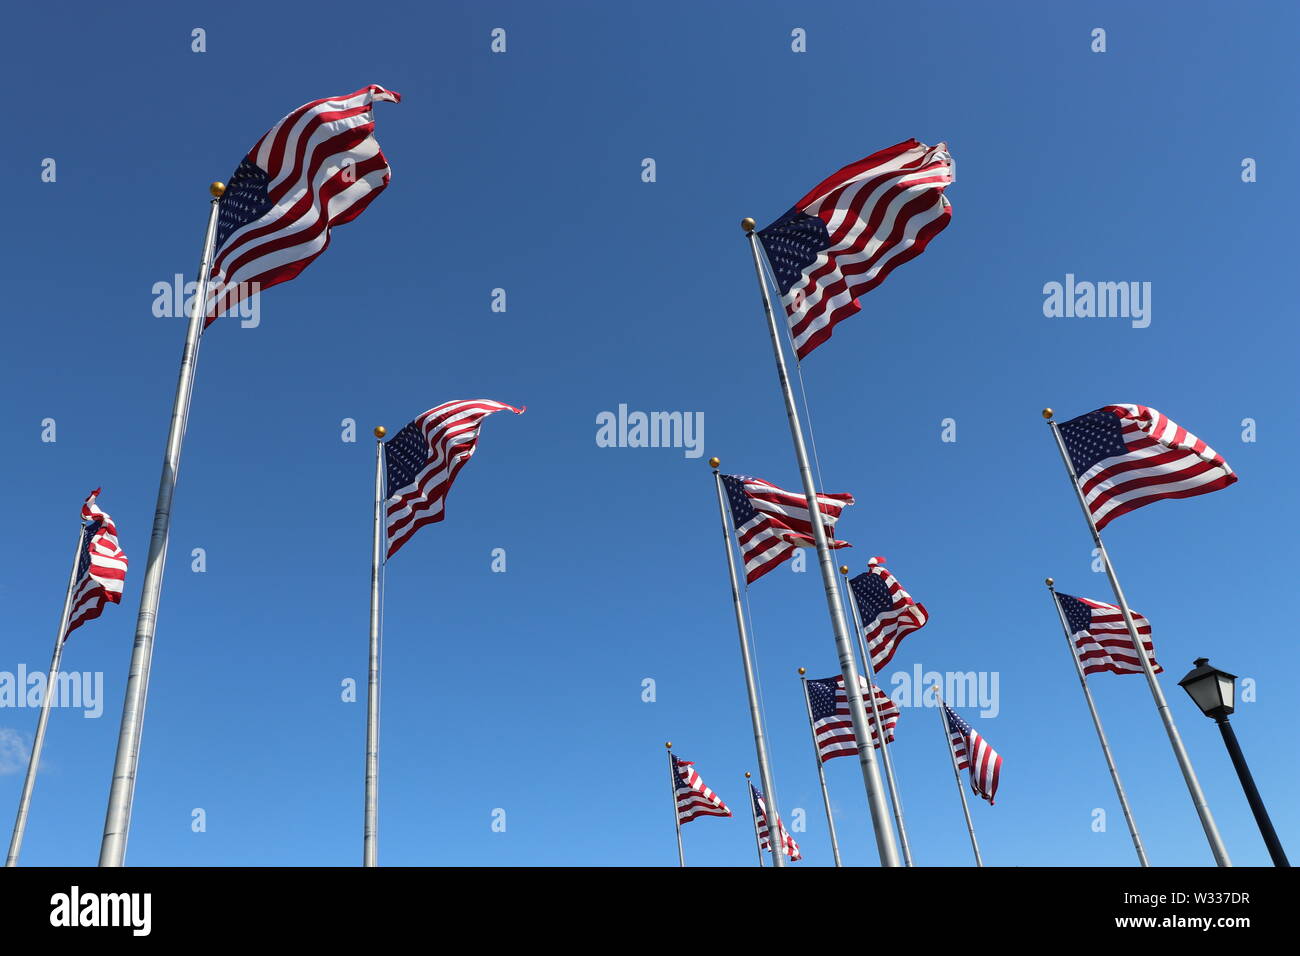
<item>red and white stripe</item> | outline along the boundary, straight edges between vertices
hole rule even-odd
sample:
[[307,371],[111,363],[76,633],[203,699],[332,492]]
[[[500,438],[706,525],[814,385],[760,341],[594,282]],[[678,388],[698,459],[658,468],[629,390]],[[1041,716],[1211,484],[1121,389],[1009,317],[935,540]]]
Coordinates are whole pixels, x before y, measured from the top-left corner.
[[943,192],[954,180],[954,165],[945,142],[932,147],[911,139],[850,164],[826,179],[795,204],[800,211],[824,220],[831,243],[782,297],[798,357],[802,359],[831,336],[834,325],[860,310],[859,297],[880,285],[893,269],[923,252],[929,241],[950,223],[951,207]]
[[83,553],[80,561],[84,568],[75,582],[68,626],[63,636],[65,640],[80,625],[99,616],[107,603],[120,603],[128,565],[128,558],[119,546],[116,527],[111,517],[97,506],[96,499],[101,489],[96,489],[85,500],[82,510],[82,519],[88,522],[100,522],[100,528],[88,537],[83,531]]
[[1224,488],[1239,480],[1222,456],[1204,442],[1153,408],[1131,404],[1116,404],[1102,408],[1120,418],[1128,453],[1099,461],[1078,478],[1085,500],[1099,530],[1116,517],[1161,499],[1192,497]]
[[[765,802],[764,797],[751,785],[751,795],[756,807],[756,826],[761,851],[772,852]],[[780,836],[785,856],[791,861],[800,861],[802,857],[797,843],[785,828],[778,812],[777,817],[777,829]]]
[[[1125,623],[1121,609],[1115,605],[1083,598],[1075,598],[1093,609],[1089,630],[1082,630],[1072,635],[1075,651],[1085,674],[1109,672],[1119,674],[1140,674],[1144,671]],[[1160,673],[1163,669],[1154,658],[1151,624],[1144,616],[1129,609],[1147,656],[1155,672]]]
[[678,823],[686,823],[702,816],[717,816],[730,817],[732,813],[722,800],[709,788],[703,782],[701,777],[694,769],[692,762],[678,759],[674,755],[671,762],[676,771],[678,778],[675,788]]
[[413,482],[401,488],[390,490],[385,506],[385,523],[388,543],[387,556],[391,556],[423,526],[444,520],[446,497],[459,471],[474,454],[481,423],[488,416],[505,409],[521,415],[525,409],[490,400],[450,401],[427,411],[415,419],[423,432],[429,449],[428,460]]
[[[751,583],[791,557],[797,548],[812,548],[816,546],[807,499],[803,493],[791,493],[763,480],[751,477],[743,477],[744,490],[757,514],[735,530],[741,550],[747,584]],[[830,548],[837,549],[852,547],[851,543],[834,539],[833,530],[844,508],[854,504],[853,495],[845,493],[817,493],[817,506],[823,517],[823,526]]]
[[972,791],[992,805],[1000,782],[1000,772],[1003,759],[972,726],[944,704],[951,744],[959,769],[969,769]]
[[[389,183],[392,171],[374,136],[373,102],[400,102],[400,95],[373,83],[349,95],[316,100],[299,107],[272,127],[245,157],[268,175],[267,194],[274,206],[260,218],[234,231],[216,252],[208,291],[206,325],[253,293],[255,282],[259,291],[294,278],[329,246],[331,227],[355,220]],[[370,258],[355,267],[362,274],[373,270]]]
[[883,564],[884,557],[874,557],[868,563],[868,573],[881,579],[888,587],[893,603],[892,609],[880,613],[871,621],[863,620],[864,635],[872,661],[872,669],[877,673],[889,664],[903,638],[925,626],[928,622],[928,613],[924,605],[914,600],[908,591],[903,588],[897,579]]
[[[835,757],[859,754],[844,688],[843,675],[836,677],[836,714],[813,723],[813,732],[819,757],[823,763]],[[894,732],[901,713],[899,706],[879,686],[874,687],[876,704],[885,733],[885,743],[894,742]],[[859,674],[859,681],[870,727],[874,750],[882,746],[867,691],[867,680]]]

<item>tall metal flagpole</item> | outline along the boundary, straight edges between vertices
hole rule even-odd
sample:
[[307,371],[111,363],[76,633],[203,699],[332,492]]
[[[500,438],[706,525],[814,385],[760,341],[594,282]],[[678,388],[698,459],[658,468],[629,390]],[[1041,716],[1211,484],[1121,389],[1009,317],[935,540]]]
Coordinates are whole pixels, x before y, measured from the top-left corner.
[[673,770],[671,750],[673,742],[669,741],[665,743],[670,772],[671,794],[676,831],[676,838],[679,861],[679,867],[685,867],[683,844],[682,840],[680,815],[677,800],[677,792],[678,780]]
[[1185,749],[1153,667],[1141,639],[1116,574],[1079,483],[1077,475],[1053,416],[1053,409],[1047,408],[1042,413],[1050,428],[1099,553],[1134,646],[1136,654],[1142,665],[1150,689],[1217,865],[1227,867],[1232,865],[1188,755]]
[[757,813],[753,798],[752,791],[749,791],[751,776],[750,772],[746,771],[744,775],[747,787],[747,798],[750,805],[752,822],[758,860],[758,868],[764,868],[764,861],[762,855],[761,841],[757,817]]
[[[913,867],[913,863],[892,761],[892,757],[887,743],[884,723],[880,714],[875,692],[874,670],[870,654],[865,640],[863,624],[855,601],[850,592],[848,602],[854,622],[859,649],[862,656],[873,720],[879,737],[889,791],[900,841],[901,849],[906,866]],[[850,570],[845,564],[839,568],[848,588],[847,576]]]
[[380,613],[381,587],[384,563],[383,552],[383,507],[385,484],[384,438],[386,431],[385,426],[377,426],[374,430],[376,446],[373,513],[367,711],[363,859],[363,867],[377,867],[378,816],[378,790],[377,785],[378,771],[380,684]]
[[[714,476],[736,620],[738,630],[747,695],[761,782],[769,810],[775,818],[779,807],[772,777],[757,695],[756,684],[748,635],[741,600],[735,561],[732,546],[732,531],[729,521],[729,513],[718,469],[720,461],[716,456],[708,460]],[[778,839],[769,841],[773,849],[773,865],[779,868],[785,866],[785,848]]]
[[[789,425],[805,494],[839,661],[846,688],[859,686],[858,673],[841,603],[831,555],[817,502],[817,497],[804,440],[780,342],[780,337],[763,272],[754,220],[746,217],[741,224],[748,237],[774,353],[778,377],[782,389]],[[860,695],[846,694],[880,860],[882,866],[900,866],[897,843],[885,803],[879,771],[875,761],[868,720]]]
[[201,256],[197,286],[188,323],[164,457],[153,525],[142,585],[140,603],[99,860],[99,866],[123,866],[130,823],[156,627],[168,542],[172,507],[189,410],[202,330],[220,199],[227,187],[216,181],[209,186],[212,199]]
[[1149,867],[1149,863],[1124,789],[1082,666],[1072,640],[1068,624],[1055,591],[1053,578],[1047,577],[1045,582],[1051,594],[1060,619],[1070,652],[1099,740],[1141,867]]
[[951,732],[944,710],[941,689],[937,685],[934,689],[945,741],[950,757],[956,784],[959,794],[977,867],[984,867],[965,793],[952,743]]
[[25,832],[37,772],[43,747],[53,694],[57,682],[65,635],[70,615],[74,589],[85,540],[85,524],[79,526],[77,546],[74,555],[54,647],[50,668],[29,760],[29,764],[21,793],[16,819],[6,860],[6,867],[17,867]]
[[816,738],[815,725],[807,688],[806,669],[800,666],[798,673],[800,674],[814,757],[816,763],[828,827],[835,866],[842,867],[842,863],[823,764]]

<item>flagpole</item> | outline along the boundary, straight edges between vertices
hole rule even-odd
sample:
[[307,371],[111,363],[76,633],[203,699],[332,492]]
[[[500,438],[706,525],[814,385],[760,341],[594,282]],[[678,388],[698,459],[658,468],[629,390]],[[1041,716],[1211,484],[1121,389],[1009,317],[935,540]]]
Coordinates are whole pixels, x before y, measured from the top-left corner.
[[803,696],[809,724],[813,752],[816,763],[828,826],[835,867],[842,867],[842,863],[823,764],[816,737],[815,725],[807,688],[806,669],[801,666],[798,671],[803,689]]
[[[899,835],[901,851],[906,867],[913,867],[913,863],[891,756],[886,739],[885,725],[880,715],[875,691],[874,668],[864,634],[864,629],[855,600],[850,592],[848,602],[854,623],[858,643],[863,662],[872,714],[880,741],[887,782]],[[848,587],[847,576],[850,570],[846,564],[839,567]]]
[[186,333],[162,469],[153,526],[142,584],[140,603],[98,865],[115,868],[124,864],[138,765],[140,745],[168,541],[172,508],[204,321],[207,292],[220,200],[227,187],[216,181],[210,185],[211,200],[196,289]]
[[936,685],[934,689],[946,744],[948,750],[956,784],[959,794],[977,867],[984,867],[965,793],[952,743],[952,734],[944,710],[942,697],[940,688]]
[[[714,476],[735,615],[737,624],[749,709],[760,776],[768,807],[776,815],[778,806],[767,750],[758,700],[751,651],[741,600],[735,561],[732,546],[732,530],[729,523],[729,516],[721,480],[718,470],[720,460],[714,456],[708,461]],[[774,867],[785,867],[785,847],[775,840],[771,840]]]
[[85,525],[81,523],[58,628],[48,677],[42,702],[26,775],[21,793],[17,814],[5,865],[9,867],[17,867],[25,832],[34,786],[44,742],[53,694],[52,689],[56,686],[66,632],[68,626],[77,574],[85,540]]
[[380,677],[380,612],[381,590],[384,563],[382,542],[383,534],[383,507],[385,484],[384,426],[377,426],[374,430],[376,442],[372,539],[372,557],[370,603],[365,779],[363,867],[378,867],[377,854],[378,832],[378,777]]
[[744,774],[747,786],[747,795],[751,811],[751,817],[755,839],[758,862],[758,868],[764,868],[764,861],[762,855],[761,841],[757,817],[757,813],[751,788],[751,774],[747,770]]
[[678,778],[673,768],[671,751],[672,741],[665,743],[670,772],[670,781],[672,785],[671,794],[676,832],[676,837],[679,860],[679,867],[685,867],[683,843],[682,841],[680,816],[677,799]]
[[1056,607],[1076,670],[1121,807],[1141,866],[1146,867],[1150,866],[1123,786],[1096,707],[1087,682],[1086,676],[1071,638],[1069,627],[1054,589],[1054,580],[1049,577],[1044,580],[1052,596],[1053,603]]
[[[859,686],[858,673],[821,515],[806,448],[780,342],[780,337],[763,272],[754,220],[746,217],[741,224],[748,238],[774,353],[778,377],[782,390],[792,439],[805,494],[839,661],[846,688]],[[898,848],[885,804],[879,771],[875,761],[866,711],[859,695],[846,693],[864,783],[881,865],[900,866]]]
[[1141,639],[1114,569],[1086,500],[1057,424],[1053,419],[1053,410],[1049,408],[1042,413],[1050,428],[1105,569],[1156,705],[1217,865],[1227,867],[1232,865],[1188,755],[1185,749],[1153,667]]

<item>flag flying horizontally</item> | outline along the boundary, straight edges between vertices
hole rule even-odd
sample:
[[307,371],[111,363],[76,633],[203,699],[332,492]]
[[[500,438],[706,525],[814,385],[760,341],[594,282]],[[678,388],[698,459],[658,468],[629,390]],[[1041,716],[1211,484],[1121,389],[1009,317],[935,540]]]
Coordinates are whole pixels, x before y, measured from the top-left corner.
[[672,781],[676,798],[678,823],[686,823],[702,816],[717,816],[730,817],[732,813],[722,800],[704,784],[699,774],[694,770],[692,762],[677,759],[676,755],[670,753]]
[[943,191],[954,181],[954,165],[945,143],[930,147],[912,138],[845,167],[815,187],[778,220],[758,232],[772,267],[790,325],[796,354],[801,360],[830,337],[835,324],[860,310],[858,297],[879,285],[895,267],[919,255],[933,237],[948,225],[952,211]]
[[106,603],[120,603],[129,559],[119,546],[116,527],[111,517],[97,506],[96,499],[101,489],[96,489],[87,497],[82,508],[82,518],[87,523],[83,526],[81,551],[67,626],[63,640],[82,624],[100,616]]
[[928,622],[928,615],[924,605],[916,602],[883,565],[883,556],[870,559],[868,570],[850,580],[850,589],[859,611],[874,670],[878,671],[888,665],[902,639]]
[[[374,136],[373,102],[400,102],[400,95],[373,83],[347,96],[316,100],[299,107],[272,127],[247,154],[231,177],[219,202],[218,224],[206,310],[206,324],[261,289],[293,279],[329,246],[331,227],[354,220],[389,183],[391,170]],[[355,272],[370,273],[376,254],[359,255]]]
[[[1056,592],[1056,598],[1066,619],[1076,654],[1085,674],[1109,672],[1120,674],[1136,674],[1144,672],[1120,609],[1114,605]],[[1130,609],[1133,620],[1155,672],[1162,672],[1163,668],[1155,661],[1150,622],[1139,613]]]
[[947,719],[951,742],[959,769],[969,769],[972,790],[992,805],[998,788],[1002,758],[970,724],[954,713],[947,703],[943,704]]
[[385,504],[385,521],[388,558],[396,553],[420,527],[445,519],[445,498],[459,471],[474,454],[482,419],[504,409],[520,415],[526,410],[490,400],[450,401],[427,411],[408,424],[384,444],[387,497]]
[[[822,762],[842,755],[856,755],[858,751],[845,692],[843,675],[824,679],[807,679],[806,684],[814,724],[813,729],[819,757]],[[874,687],[876,703],[885,732],[887,744],[894,741],[894,729],[900,717],[899,707],[880,687]],[[879,749],[881,745],[867,692],[868,685],[864,676],[858,675],[863,701],[866,706],[874,749]]]
[[[745,567],[746,582],[751,583],[792,556],[797,547],[816,547],[806,496],[786,491],[760,479],[746,476],[721,475]],[[818,508],[823,517],[823,525],[830,548],[852,547],[848,542],[835,540],[832,531],[844,508],[855,503],[851,494],[818,493]]]
[[[770,832],[767,819],[765,803],[762,793],[750,783],[751,797],[754,805],[758,831],[758,836],[761,850],[773,852],[769,838]],[[792,837],[784,827],[778,812],[777,817],[777,829],[780,836],[785,855],[792,861],[798,861],[802,859],[798,845]]]
[[1238,479],[1224,459],[1205,443],[1153,408],[1130,404],[1116,404],[1101,408],[1058,425],[1059,431],[1079,481],[1079,485],[1098,531],[1118,516],[1161,499],[1191,497],[1227,487]]

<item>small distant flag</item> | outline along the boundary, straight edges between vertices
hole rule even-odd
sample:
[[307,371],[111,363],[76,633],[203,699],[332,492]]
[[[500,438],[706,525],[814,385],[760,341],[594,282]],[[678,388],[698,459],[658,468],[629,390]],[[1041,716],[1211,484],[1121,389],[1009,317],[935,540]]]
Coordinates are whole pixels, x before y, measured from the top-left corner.
[[[373,102],[400,102],[400,95],[373,83],[349,95],[308,102],[283,118],[257,142],[234,171],[219,202],[218,226],[206,310],[206,325],[252,294],[255,282],[260,290],[293,279],[329,246],[331,227],[355,220],[389,183],[391,170],[374,136]],[[383,252],[358,255],[352,272],[366,274]]]
[[873,667],[877,672],[889,664],[901,640],[909,634],[923,627],[928,621],[928,613],[923,605],[915,601],[883,564],[884,558],[875,556],[869,563],[868,570],[850,580],[850,588],[861,617]]
[[[762,793],[750,783],[751,795],[754,806],[760,849],[764,851],[773,852],[769,838],[770,834],[767,818],[765,803]],[[798,844],[785,829],[778,813],[777,818],[777,827],[786,857],[792,861],[798,861],[802,859]]]
[[520,415],[526,410],[490,400],[450,401],[427,411],[404,427],[384,444],[387,496],[385,507],[385,524],[387,536],[387,556],[391,557],[423,526],[445,518],[445,499],[459,471],[474,454],[482,419],[504,409]]
[[694,769],[692,761],[679,760],[675,755],[670,753],[670,768],[676,800],[678,824],[686,823],[702,816],[715,816],[730,817],[732,813],[722,800],[704,784],[699,774]]
[[866,157],[834,173],[803,197],[781,218],[758,232],[772,267],[791,328],[796,353],[801,360],[831,336],[834,325],[860,310],[858,297],[879,286],[895,267],[921,254],[930,240],[949,224],[952,209],[943,192],[954,180],[954,164],[944,142],[932,147],[911,139]]
[[[1144,672],[1120,609],[1114,605],[1056,592],[1056,598],[1065,617],[1076,654],[1085,674],[1109,672],[1120,674],[1136,674]],[[1158,673],[1164,669],[1154,660],[1151,625],[1145,617],[1129,609],[1154,671]]]
[[1238,480],[1224,459],[1205,443],[1153,408],[1130,404],[1116,404],[1102,408],[1060,424],[1058,429],[1078,478],[1079,486],[1098,531],[1118,516],[1161,499],[1191,497],[1224,488]]
[[[842,674],[831,678],[806,680],[806,685],[813,718],[813,731],[820,759],[824,762],[834,757],[858,754]],[[874,687],[876,704],[886,736],[886,744],[894,741],[894,729],[900,717],[899,707],[880,687]],[[863,676],[859,674],[859,684],[866,707],[874,748],[879,749],[881,745],[867,692],[868,683]]]
[[[751,583],[791,557],[797,547],[816,547],[806,496],[786,491],[763,480],[746,476],[720,475],[726,492],[745,569],[746,582]],[[832,531],[844,508],[855,503],[851,494],[818,493],[818,508],[822,515],[824,527],[830,548],[852,547],[848,542],[835,540]]]
[[972,790],[992,805],[998,788],[1002,758],[970,724],[956,714],[944,703],[951,744],[953,748],[959,769],[969,769]]
[[84,623],[100,616],[106,603],[120,603],[129,559],[119,546],[116,527],[111,517],[97,505],[97,496],[102,489],[96,489],[85,500],[82,510],[83,522],[81,554],[74,586],[68,624],[63,639]]

